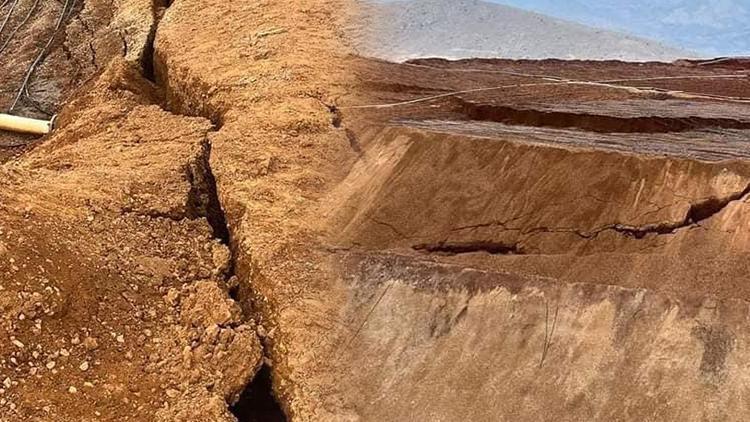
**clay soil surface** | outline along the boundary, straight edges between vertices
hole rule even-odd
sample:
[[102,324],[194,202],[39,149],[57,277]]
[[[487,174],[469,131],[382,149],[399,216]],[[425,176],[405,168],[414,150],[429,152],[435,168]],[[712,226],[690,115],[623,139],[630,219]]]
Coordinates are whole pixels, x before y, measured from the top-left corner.
[[[177,0],[168,4],[129,1],[72,3],[19,111],[37,117],[59,113],[58,129],[39,140],[0,134],[0,267],[0,421],[329,421],[438,420],[746,420],[747,414],[750,243],[750,65],[742,61],[651,63],[473,60],[426,60],[397,64],[355,57],[344,35],[357,11],[348,1],[236,2]],[[54,2],[40,6],[10,45],[24,54],[0,56],[3,104],[11,105],[24,73],[64,6]],[[18,0],[19,11],[34,6]],[[20,11],[9,22],[21,23]]]

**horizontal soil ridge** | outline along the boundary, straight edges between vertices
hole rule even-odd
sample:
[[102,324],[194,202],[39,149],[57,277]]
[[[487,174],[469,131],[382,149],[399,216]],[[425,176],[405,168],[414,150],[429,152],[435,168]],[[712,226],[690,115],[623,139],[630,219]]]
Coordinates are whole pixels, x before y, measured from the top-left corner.
[[492,104],[479,104],[459,98],[452,98],[451,103],[453,108],[463,116],[470,120],[481,121],[488,121],[512,125],[557,128],[572,128],[584,131],[600,133],[659,133],[682,132],[708,128],[741,129],[750,129],[750,122],[728,118],[709,118],[696,116],[684,117],[651,116],[633,117],[626,117],[559,111],[551,111]]

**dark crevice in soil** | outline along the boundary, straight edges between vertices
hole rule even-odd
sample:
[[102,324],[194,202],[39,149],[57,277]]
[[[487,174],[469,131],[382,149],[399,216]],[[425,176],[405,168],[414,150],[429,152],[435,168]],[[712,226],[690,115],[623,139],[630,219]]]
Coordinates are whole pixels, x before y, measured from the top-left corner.
[[634,227],[623,225],[617,225],[604,229],[607,230],[612,230],[627,236],[637,239],[642,239],[649,234],[665,235],[672,234],[680,228],[689,226],[690,224],[685,225],[681,222],[677,223],[672,223],[656,224]]
[[357,136],[355,132],[343,124],[343,116],[340,109],[334,104],[329,104],[318,97],[312,96],[326,107],[331,115],[331,123],[334,128],[339,129],[343,129],[352,150],[361,156],[362,152],[362,149]]
[[154,61],[155,51],[154,45],[157,29],[166,9],[172,4],[165,0],[153,0],[153,5],[152,9],[154,24],[149,32],[148,36],[141,60],[141,64],[143,69],[143,74],[145,78],[152,82],[156,82]]
[[631,227],[622,225],[618,225],[608,228],[638,239],[642,238],[649,234],[672,234],[677,230],[695,225],[714,216],[722,211],[732,202],[743,199],[750,194],[750,184],[744,190],[723,198],[717,198],[713,197],[691,205],[684,219],[678,222],[670,223],[655,224],[637,227]]
[[[700,223],[713,217],[720,213],[731,203],[742,200],[750,196],[750,184],[743,190],[724,197],[712,197],[692,204],[683,219],[678,221],[657,223],[635,226],[618,223],[608,225],[589,231],[572,228],[560,228],[538,227],[528,229],[507,227],[501,222],[484,223],[461,228],[460,229],[482,227],[497,226],[509,231],[518,231],[524,234],[539,233],[571,233],[588,240],[594,239],[604,232],[613,231],[635,239],[642,239],[649,235],[673,235],[682,229],[700,226]],[[513,243],[490,241],[464,242],[452,242],[442,241],[434,243],[425,243],[412,246],[413,250],[429,253],[448,255],[454,255],[470,253],[485,253],[495,255],[516,255],[537,254],[537,251],[524,250],[519,243]]]
[[147,43],[146,44],[141,62],[143,70],[143,76],[148,80],[152,82],[156,82],[153,56],[154,58],[154,44],[155,30],[152,30],[149,34]]
[[258,371],[251,383],[247,385],[240,395],[239,399],[230,409],[233,415],[237,418],[239,422],[286,422],[287,418],[275,396],[273,395],[272,380],[272,372],[269,366],[264,364]]
[[331,114],[332,118],[332,124],[334,128],[340,128],[342,124],[342,116],[340,111],[336,105],[332,105],[324,103],[327,108]]
[[731,203],[742,199],[750,193],[750,184],[744,190],[724,198],[710,198],[704,201],[691,205],[685,220],[694,223],[698,223],[711,217],[719,213]]
[[[186,176],[191,187],[188,198],[187,211],[189,218],[205,217],[212,229],[214,237],[219,240],[229,248],[230,256],[229,266],[224,276],[224,283],[228,296],[239,303],[246,320],[254,320],[261,327],[261,317],[251,300],[244,295],[244,290],[252,290],[247,280],[241,280],[238,275],[238,263],[236,245],[232,240],[226,216],[219,197],[216,180],[210,164],[211,152],[211,144],[207,136],[203,141],[201,153],[198,158],[187,165]],[[288,420],[273,387],[268,340],[264,336],[258,335],[263,348],[264,363],[249,383],[244,387],[235,403],[228,403],[231,411],[240,422],[263,421],[274,422]],[[144,76],[165,92],[164,109],[174,114],[206,118],[214,124],[212,132],[218,131],[223,126],[223,112],[213,109],[203,100],[185,103],[178,97],[170,98],[167,74],[168,70],[159,59],[154,43],[159,23],[166,10],[171,4],[171,0],[154,0],[155,25],[149,37],[142,63]]]
[[348,140],[351,148],[352,148],[352,150],[361,155],[363,151],[360,143],[355,132],[352,130],[346,127],[345,132]]
[[[237,268],[237,256],[225,215],[218,196],[216,182],[210,164],[211,145],[206,139],[203,144],[203,152],[197,160],[189,165],[188,177],[191,184],[189,211],[206,218],[213,230],[214,236],[229,248],[230,254],[229,266],[224,276],[225,285],[229,296],[240,304],[246,319],[260,322],[254,310],[258,309],[242,297],[240,280],[236,274]],[[252,379],[241,392],[238,401],[232,405],[230,409],[240,422],[269,421],[267,422],[286,421],[287,419],[273,388],[271,372],[271,367],[265,362]],[[270,363],[270,357],[268,341],[265,337],[259,336],[263,349],[264,360]]]
[[235,263],[233,259],[231,265],[228,272],[227,283],[227,293],[235,302],[239,302],[240,286],[239,281],[236,277]]
[[219,200],[218,195],[215,178],[211,169],[209,159],[210,161],[211,146],[208,140],[204,140],[202,147],[202,152],[198,159],[188,164],[186,174],[191,187],[188,195],[187,214],[187,218],[192,218],[205,217],[212,229],[214,237],[222,241],[225,245],[229,245],[230,237],[225,215]]
[[458,98],[449,99],[453,109],[470,120],[481,121],[488,121],[512,125],[555,128],[569,128],[599,133],[662,133],[679,132],[710,128],[741,129],[750,129],[750,123],[736,119],[693,117],[667,117],[655,116],[633,117],[623,117],[562,111],[552,111],[497,105],[478,104]]
[[454,255],[472,253],[486,253],[494,255],[520,255],[524,253],[518,245],[498,242],[482,241],[476,242],[442,242],[427,244],[422,244],[413,246],[414,250],[430,253],[449,255]]

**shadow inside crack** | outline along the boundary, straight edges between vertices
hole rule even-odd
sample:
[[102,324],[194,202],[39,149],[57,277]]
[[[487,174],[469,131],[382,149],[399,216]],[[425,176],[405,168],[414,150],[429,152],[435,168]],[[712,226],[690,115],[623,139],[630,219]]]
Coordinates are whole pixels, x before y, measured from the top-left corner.
[[286,422],[287,418],[274,394],[270,367],[264,364],[256,374],[254,378],[245,388],[241,394],[239,399],[230,409],[233,415],[237,418],[239,422]]

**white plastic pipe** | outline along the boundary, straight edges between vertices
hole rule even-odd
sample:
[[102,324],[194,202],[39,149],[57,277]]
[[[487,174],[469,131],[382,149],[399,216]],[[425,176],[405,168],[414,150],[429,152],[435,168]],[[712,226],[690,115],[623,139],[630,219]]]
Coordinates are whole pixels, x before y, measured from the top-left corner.
[[47,134],[51,132],[54,126],[54,118],[48,121],[35,119],[0,113],[0,130],[41,135]]

